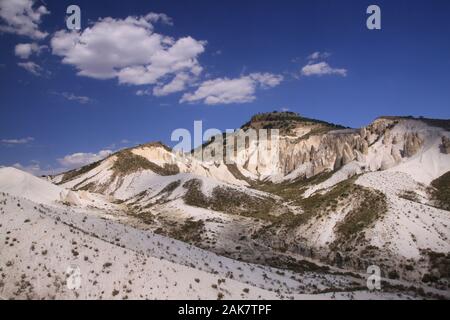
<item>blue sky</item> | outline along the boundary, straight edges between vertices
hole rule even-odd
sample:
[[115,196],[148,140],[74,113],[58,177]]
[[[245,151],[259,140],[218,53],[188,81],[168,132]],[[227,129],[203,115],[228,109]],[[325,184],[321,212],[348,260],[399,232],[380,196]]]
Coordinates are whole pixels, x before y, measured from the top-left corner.
[[[15,165],[35,173],[68,169],[99,158],[111,151],[138,143],[160,140],[171,146],[170,135],[175,128],[192,129],[194,120],[202,120],[204,128],[237,128],[257,112],[288,109],[302,115],[354,127],[366,125],[379,115],[411,115],[450,119],[450,3],[444,0],[426,1],[349,1],[236,0],[218,1],[133,0],[121,1],[59,1],[24,0],[30,6],[24,11],[16,0],[3,0],[0,5],[0,165]],[[80,5],[82,29],[74,36],[65,26],[65,10],[70,3]],[[366,7],[375,3],[381,8],[382,30],[366,29]]]

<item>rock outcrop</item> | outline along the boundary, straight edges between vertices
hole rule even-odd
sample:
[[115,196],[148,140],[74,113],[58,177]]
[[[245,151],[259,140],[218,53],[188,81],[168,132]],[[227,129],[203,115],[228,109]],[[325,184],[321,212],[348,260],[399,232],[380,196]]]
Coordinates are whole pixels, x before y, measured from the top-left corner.
[[[198,156],[198,148],[190,154],[178,154],[161,144],[148,144],[130,148],[128,152],[154,164],[150,169],[157,174],[161,174],[161,169],[169,165],[178,170],[171,170],[168,174],[187,173],[214,178],[226,183],[248,185],[253,180],[279,182],[300,178],[308,178],[324,172],[335,171],[353,163],[363,172],[389,169],[418,153],[424,146],[426,135],[440,129],[430,126],[421,119],[406,117],[382,117],[365,127],[358,129],[351,129],[322,121],[305,118],[291,112],[274,112],[255,116],[239,130],[224,139],[215,139],[203,146],[203,155],[216,154],[217,149],[227,151],[229,146],[233,145],[232,151],[221,160],[208,161]],[[276,129],[280,132],[274,141],[270,132],[263,135],[259,132],[252,134],[249,129],[259,130]],[[450,139],[445,135],[442,139],[441,152],[450,154]],[[124,151],[120,151],[102,163],[107,166],[107,161],[112,162],[112,168],[117,167],[114,163]],[[237,143],[239,133],[248,134],[244,143]],[[74,172],[72,179],[90,170],[81,169]],[[90,182],[87,176],[78,181],[86,185]],[[108,181],[102,181],[101,186],[108,184]],[[230,171],[230,164],[235,170]],[[271,148],[263,148],[265,144]],[[129,162],[124,162],[126,168]]]
[[445,154],[450,154],[450,138],[443,136],[442,139],[441,151]]
[[422,146],[423,142],[423,140],[419,137],[418,133],[407,133],[405,134],[404,155],[406,157],[410,157],[416,154]]

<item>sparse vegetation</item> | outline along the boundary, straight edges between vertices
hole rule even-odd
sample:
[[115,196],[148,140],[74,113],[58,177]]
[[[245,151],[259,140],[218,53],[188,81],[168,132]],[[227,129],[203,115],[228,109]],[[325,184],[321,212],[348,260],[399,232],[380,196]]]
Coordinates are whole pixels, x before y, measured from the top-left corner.
[[[234,176],[251,184],[250,188],[233,186],[220,182],[213,183],[216,172],[211,171],[212,179],[198,178],[195,163],[191,178],[185,173],[168,178],[145,175],[125,176],[143,169],[166,175],[179,173],[179,167],[161,166],[133,153],[133,148],[112,155],[118,159],[113,167],[115,181],[106,181],[107,174],[99,173],[100,179],[87,179],[75,185],[104,194],[79,193],[83,208],[62,206],[59,200],[53,205],[33,203],[26,199],[3,194],[9,202],[0,198],[0,216],[5,217],[0,225],[5,262],[0,265],[0,288],[6,285],[5,297],[22,298],[32,294],[28,291],[35,274],[43,282],[39,285],[56,298],[76,297],[81,293],[63,289],[69,276],[60,273],[60,267],[75,262],[83,269],[83,290],[92,298],[100,299],[114,296],[133,299],[170,298],[184,295],[200,298],[260,298],[273,297],[294,299],[297,294],[312,294],[328,292],[359,298],[355,291],[361,290],[369,297],[363,273],[357,275],[351,272],[366,270],[367,265],[376,264],[381,268],[386,286],[390,291],[377,292],[375,296],[382,297],[386,293],[411,293],[410,289],[395,289],[389,279],[398,279],[425,287],[420,281],[439,290],[448,290],[450,277],[450,255],[444,251],[448,242],[448,220],[445,213],[431,206],[448,207],[450,172],[432,182],[432,203],[426,203],[418,184],[417,193],[403,190],[412,184],[402,174],[370,172],[358,159],[359,169],[352,172],[364,172],[356,184],[357,175],[328,188],[323,186],[307,198],[304,191],[329,179],[335,171],[326,171],[309,178],[303,176],[289,182],[275,183],[264,181],[252,181],[244,176],[235,164],[227,167]],[[290,122],[298,123],[310,120],[291,113],[274,113],[254,116],[253,125],[267,128],[278,127],[291,131]],[[294,154],[290,160],[282,161],[286,170],[300,172],[299,163],[307,160]],[[313,133],[331,130],[332,125],[311,120]],[[420,256],[407,259],[401,255],[410,248],[420,250]],[[73,171],[63,179],[77,178],[86,167]],[[315,173],[334,165],[330,162],[313,168]],[[360,133],[371,142],[380,133]],[[346,131],[327,135],[324,139],[347,134]],[[325,150],[332,155],[334,146],[330,143]],[[424,295],[423,291],[414,292],[413,297]],[[380,228],[370,229],[378,220]],[[385,193],[361,185],[377,187]],[[288,143],[298,143],[291,136]],[[115,195],[123,200],[111,201]],[[405,231],[402,226],[415,226]],[[424,244],[433,249],[422,250]],[[217,164],[219,174],[224,169]],[[98,191],[105,186],[107,192]]]
[[[330,190],[324,193],[318,193],[306,198],[299,196],[293,196],[293,198],[292,204],[299,206],[303,209],[303,213],[295,215],[290,214],[286,214],[282,216],[278,223],[286,226],[290,228],[293,228],[308,222],[313,218],[317,218],[328,213],[330,211],[336,211],[338,208],[339,202],[346,202],[350,197],[354,198],[354,192],[363,188],[354,184],[355,176],[354,178],[346,180],[337,184]],[[285,196],[292,197],[289,193]]]
[[352,205],[352,209],[347,214],[344,220],[337,225],[337,233],[347,238],[357,234],[381,216],[385,212],[387,207],[385,196],[380,192],[362,187],[358,185],[354,184],[356,177],[339,183],[330,190],[324,193],[317,193],[307,198],[299,198],[293,202],[304,210],[303,214],[294,215],[288,214],[283,216],[279,222],[290,227],[295,227],[307,223],[313,218],[319,218],[331,211],[335,211],[342,210],[344,206]]
[[281,209],[277,208],[276,200],[265,197],[249,195],[248,193],[239,191],[228,187],[219,186],[214,188],[210,197],[205,196],[202,192],[201,187],[201,181],[197,179],[193,179],[184,183],[183,187],[187,189],[184,199],[185,203],[189,205],[224,212],[230,214],[235,214],[260,219],[272,221],[276,220],[276,216],[271,214]]
[[441,279],[445,279],[450,280],[450,253],[443,253],[435,252],[430,250],[426,250],[424,255],[428,256],[429,266],[429,272],[424,275],[422,279],[423,282],[435,282]]
[[63,174],[61,181],[57,184],[63,184],[77,177],[94,169],[101,163],[101,161],[97,161],[97,162],[92,163],[82,167],[81,168],[69,171]]
[[155,220],[154,217],[151,212],[142,211],[138,213],[134,213],[132,212],[128,214],[131,216],[133,216],[141,220],[144,224],[151,225],[153,224]]
[[419,201],[418,195],[413,191],[406,190],[399,194],[399,197],[410,201],[417,202]]
[[208,206],[208,200],[206,196],[202,193],[201,188],[202,182],[198,179],[193,179],[184,183],[183,186],[187,191],[184,196],[183,198],[186,204],[189,205],[198,207],[207,208]]
[[259,190],[275,194],[287,200],[294,200],[299,199],[308,186],[318,184],[325,181],[331,177],[334,172],[330,171],[326,171],[309,178],[305,178],[299,177],[293,181],[280,183],[277,184],[269,182],[265,182],[255,186]]
[[160,191],[158,195],[166,194],[170,194],[171,193],[181,185],[181,181],[179,180],[175,181],[170,183]]
[[359,196],[359,201],[352,210],[349,211],[342,222],[337,225],[337,233],[347,239],[352,238],[369,226],[383,215],[387,210],[387,204],[385,195],[380,192],[358,186],[357,191],[352,191],[352,197]]
[[139,155],[134,154],[131,150],[127,149],[128,150],[123,150],[114,155],[117,157],[117,158],[113,165],[112,169],[114,172],[115,176],[122,176],[130,174],[140,170],[151,170],[156,173],[163,176],[174,175],[179,173],[179,169],[177,165],[173,164],[165,164],[163,168],[154,163]]
[[431,192],[432,197],[435,201],[437,206],[445,210],[450,210],[450,172],[446,173],[440,177],[434,180],[431,184],[434,189]]
[[446,119],[435,119],[422,117],[404,116],[381,116],[377,118],[380,119],[385,119],[398,121],[399,120],[419,120],[431,126],[438,127],[442,128],[448,131],[450,131],[450,120]]
[[188,219],[179,227],[177,226],[169,231],[169,236],[175,239],[189,243],[194,244],[201,241],[202,237],[201,236],[204,232],[204,225],[205,225],[203,220],[198,220],[196,221],[192,219]]
[[400,276],[399,275],[397,271],[396,270],[392,270],[388,272],[388,278],[391,279],[399,279]]
[[292,129],[294,129],[298,124],[307,125],[319,125],[324,129],[324,132],[334,129],[340,129],[344,127],[323,121],[308,118],[300,116],[298,113],[292,112],[282,112],[274,111],[272,112],[256,114],[249,121],[240,128],[245,130],[249,128],[252,128],[256,130],[261,129],[279,129],[281,134],[290,134]]

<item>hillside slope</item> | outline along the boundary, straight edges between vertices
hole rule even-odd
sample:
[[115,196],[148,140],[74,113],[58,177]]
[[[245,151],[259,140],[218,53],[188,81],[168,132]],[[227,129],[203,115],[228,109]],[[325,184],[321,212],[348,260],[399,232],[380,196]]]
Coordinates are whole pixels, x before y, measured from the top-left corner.
[[[411,297],[417,295],[408,286],[443,296],[450,292],[450,213],[448,209],[448,174],[450,170],[450,142],[449,121],[406,117],[380,117],[366,127],[351,129],[321,121],[301,117],[293,113],[269,113],[256,116],[223,141],[217,137],[204,145],[205,154],[211,154],[235,144],[239,134],[250,135],[246,142],[222,159],[201,159],[196,149],[187,154],[176,153],[161,143],[149,143],[118,151],[107,158],[87,166],[45,179],[37,178],[11,168],[0,168],[0,191],[4,194],[2,226],[6,226],[38,216],[42,219],[34,228],[50,228],[55,241],[46,245],[48,251],[56,251],[68,261],[73,258],[83,265],[81,254],[71,257],[68,243],[56,248],[55,244],[82,237],[83,242],[103,247],[95,254],[105,263],[112,259],[136,270],[143,260],[160,268],[164,281],[158,282],[159,288],[147,288],[150,297],[172,298],[184,295],[205,298],[218,293],[216,285],[207,290],[202,281],[193,283],[183,282],[191,272],[213,282],[223,277],[234,281],[222,293],[225,297],[330,298],[325,291],[345,291],[364,298],[364,275],[368,266],[376,265],[381,268],[383,276],[405,287],[383,291],[383,299],[398,290]],[[112,275],[125,272],[122,266],[114,272],[95,265],[92,282],[105,273],[103,280],[115,283]],[[249,129],[279,129],[278,141],[271,134],[251,136]],[[109,286],[104,294],[91,284],[88,291],[94,297],[111,297],[107,291],[119,290]],[[13,257],[17,247],[10,249],[10,235],[1,257]],[[239,292],[242,284],[254,287],[251,295]],[[142,295],[141,281],[133,277],[134,289]],[[57,286],[48,292],[67,298],[72,292],[55,292]],[[177,278],[177,288],[161,288]],[[27,261],[24,246],[20,266]],[[173,274],[166,274],[163,269],[173,269]],[[20,233],[20,241],[26,241],[24,234]],[[127,291],[127,297],[139,297]],[[260,269],[264,271],[257,276],[254,271]],[[38,261],[49,263],[45,256]],[[132,260],[123,257],[135,254]]]
[[[26,199],[0,192],[0,246],[1,258],[0,267],[3,275],[0,281],[0,297],[11,299],[200,299],[326,299],[331,297],[330,289],[340,291],[332,297],[337,299],[354,298],[416,298],[416,293],[412,291],[403,295],[391,289],[382,294],[363,290],[364,279],[336,274],[312,272],[298,273],[245,263],[225,258],[178,241],[128,226],[116,221],[120,217],[99,216],[90,211],[74,207],[39,205]],[[430,291],[431,297],[438,292]]]

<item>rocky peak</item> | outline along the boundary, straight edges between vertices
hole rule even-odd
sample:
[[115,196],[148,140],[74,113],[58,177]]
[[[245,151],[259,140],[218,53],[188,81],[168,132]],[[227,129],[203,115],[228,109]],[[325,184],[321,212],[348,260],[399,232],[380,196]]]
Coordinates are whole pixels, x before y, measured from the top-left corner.
[[325,128],[329,130],[345,128],[342,126],[319,120],[307,118],[302,116],[297,113],[288,111],[284,112],[273,111],[273,112],[255,114],[248,123],[246,123],[240,128],[245,130],[251,128],[256,130],[263,129],[279,129],[281,134],[295,134],[295,130],[299,128]]
[[[446,125],[446,120],[417,119],[410,117],[381,117],[362,129],[350,129],[323,121],[303,117],[293,112],[273,112],[256,114],[240,128],[244,130],[251,128],[256,130],[263,129],[280,129],[279,143],[269,152],[258,141],[246,142],[242,149],[236,149],[229,157],[230,163],[224,164],[219,161],[212,163],[187,155],[179,155],[161,142],[152,142],[119,151],[109,157],[103,167],[111,169],[117,177],[141,171],[151,171],[163,176],[181,173],[189,173],[216,178],[221,181],[238,184],[245,183],[247,179],[278,182],[294,178],[308,178],[321,173],[339,170],[346,166],[345,170],[374,171],[388,169],[421,152],[430,139],[429,135],[437,135],[440,141],[442,136],[441,152],[446,154],[450,153],[450,140],[447,133],[427,123]],[[65,174],[57,182],[63,183],[82,176],[81,182],[85,180],[84,174],[93,170],[104,162],[99,162]],[[205,154],[215,152],[219,146],[225,148],[228,140],[224,138],[221,142],[213,140],[203,145]],[[231,165],[235,165],[236,170],[230,170]]]
[[136,147],[134,148],[161,148],[169,152],[173,151],[172,150],[171,148],[160,141],[154,141],[156,142],[151,142],[139,145]]

